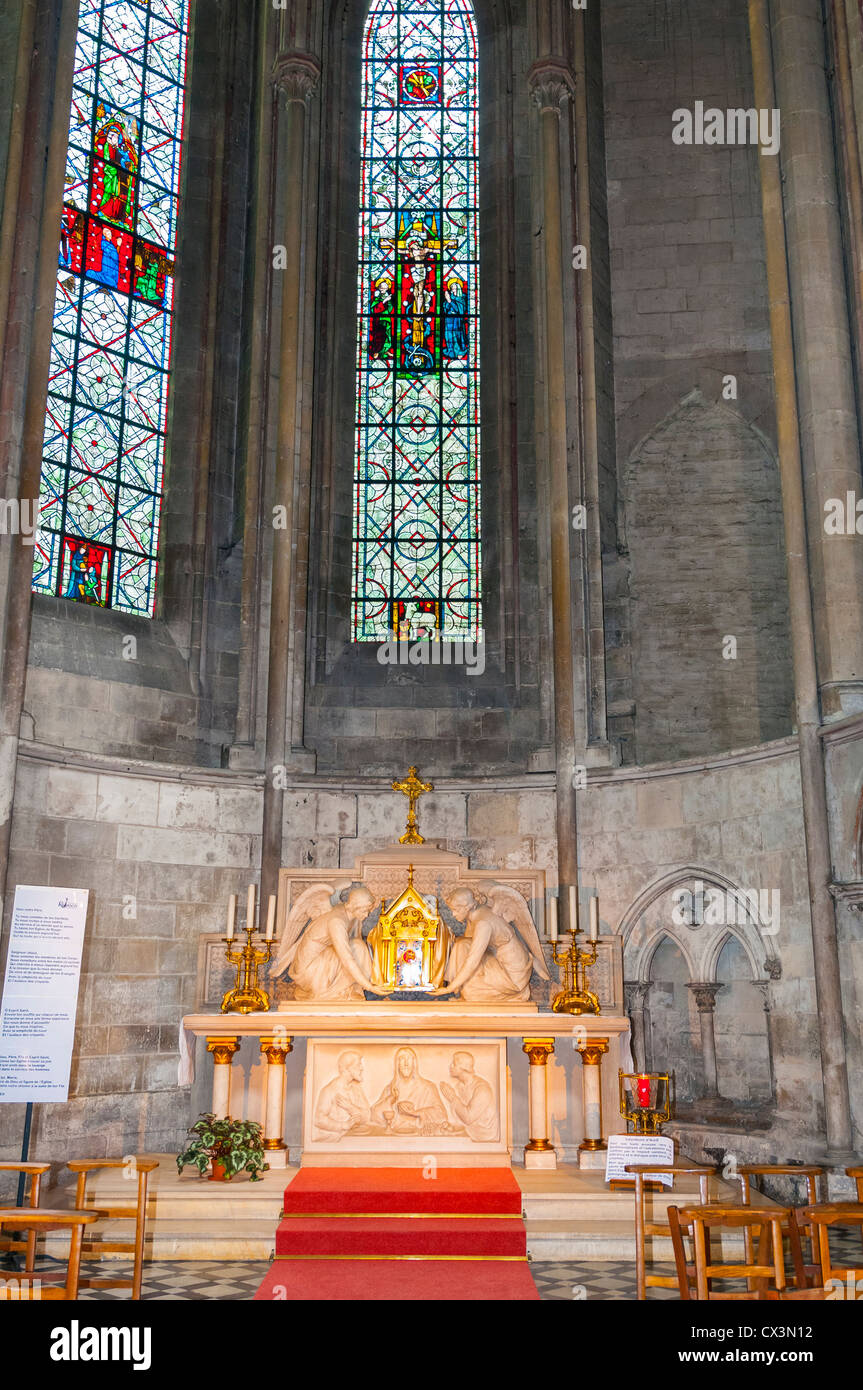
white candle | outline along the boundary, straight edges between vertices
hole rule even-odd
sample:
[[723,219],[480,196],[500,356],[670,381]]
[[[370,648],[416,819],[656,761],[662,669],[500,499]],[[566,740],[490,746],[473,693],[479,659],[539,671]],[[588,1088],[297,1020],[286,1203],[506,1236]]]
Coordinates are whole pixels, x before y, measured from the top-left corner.
[[557,899],[552,896],[549,901],[548,907],[549,911],[549,937],[552,942],[558,941],[558,926]]
[[570,919],[569,924],[571,933],[575,933],[578,925],[577,887],[570,886],[569,891],[569,915]]
[[270,895],[268,901],[268,907],[266,931],[266,940],[270,942],[273,938],[275,921],[276,905],[276,899],[275,895]]
[[599,914],[598,897],[592,897],[590,900],[590,915],[589,932],[590,940],[595,942],[598,938],[599,932]]
[[234,936],[237,906],[238,899],[236,893],[229,896],[228,906],[226,936],[228,940],[232,940]]
[[256,891],[254,884],[250,884],[248,889],[247,902],[246,927],[254,927],[255,919],[255,913]]

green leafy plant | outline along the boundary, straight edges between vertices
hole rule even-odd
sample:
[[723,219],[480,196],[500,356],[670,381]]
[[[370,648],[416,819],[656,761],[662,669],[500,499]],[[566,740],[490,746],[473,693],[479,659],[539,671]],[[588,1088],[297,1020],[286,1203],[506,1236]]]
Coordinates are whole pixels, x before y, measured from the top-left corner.
[[260,1180],[260,1172],[268,1168],[265,1158],[262,1127],[258,1122],[219,1118],[209,1113],[202,1115],[189,1130],[192,1139],[185,1151],[176,1157],[178,1172],[182,1172],[185,1166],[196,1166],[203,1176],[211,1162],[223,1165],[227,1181],[241,1171],[249,1171],[252,1182]]

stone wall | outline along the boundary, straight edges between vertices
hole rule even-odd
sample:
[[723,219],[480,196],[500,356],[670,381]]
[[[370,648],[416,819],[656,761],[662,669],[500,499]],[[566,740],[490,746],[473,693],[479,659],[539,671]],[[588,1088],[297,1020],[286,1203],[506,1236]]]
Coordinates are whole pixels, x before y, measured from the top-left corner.
[[[235,773],[125,764],[118,760],[68,754],[67,766],[49,760],[49,750],[32,746],[21,761],[16,799],[12,881],[90,887],[91,896],[78,1019],[78,1046],[69,1105],[39,1107],[33,1151],[46,1154],[125,1153],[141,1147],[171,1149],[182,1136],[192,1107],[189,1093],[176,1087],[177,1021],[195,1005],[199,937],[221,928],[227,896],[258,876],[261,781]],[[796,749],[782,742],[706,766],[702,763],[592,774],[580,800],[583,899],[598,890],[604,931],[632,931],[639,922],[651,922],[650,885],[695,870],[731,877],[742,887],[781,890],[781,928],[772,945],[781,962],[781,978],[769,982],[777,1099],[769,1142],[796,1154],[817,1147],[822,1101]],[[544,866],[554,886],[554,794],[550,776],[539,774],[485,782],[446,780],[424,799],[421,825],[430,842],[469,856],[473,868]],[[404,805],[384,784],[330,779],[292,788],[286,795],[284,864],[350,869],[358,854],[391,846],[403,827]],[[3,1152],[12,1155],[19,1140],[22,1107],[3,1107]],[[845,947],[852,967],[861,946],[858,936]],[[740,1133],[741,1152],[760,1137]]]
[[[767,980],[775,1074],[776,1100],[774,1115],[760,1133],[747,1122],[737,1128],[737,1153],[756,1152],[766,1141],[773,1152],[800,1156],[817,1153],[823,1119],[818,1023],[809,920],[808,894],[798,759],[791,739],[721,759],[598,774],[580,796],[582,892],[598,891],[604,930],[623,930],[626,940],[635,943],[641,934],[668,927],[669,884],[700,878],[733,882],[740,890],[779,891],[781,911],[778,934],[764,936],[759,977]],[[854,987],[849,968],[846,1025],[849,1041],[858,1049],[861,1020],[850,994]],[[780,978],[770,979],[763,962],[776,954]],[[624,947],[624,975],[633,980],[633,951]],[[730,934],[752,943],[750,931],[732,927]],[[844,946],[848,968],[860,941]],[[863,1124],[863,1109],[856,1098],[857,1133]],[[693,1016],[693,1033],[698,1053],[697,1020]],[[685,928],[676,933],[681,941],[690,939]]]
[[[787,610],[778,479],[771,457],[774,422],[757,149],[747,146],[674,145],[671,113],[701,100],[708,106],[747,107],[752,103],[746,6],[718,7],[701,0],[671,12],[657,0],[622,0],[602,7],[606,158],[611,263],[621,560],[606,556],[609,693],[625,760],[642,762],[718,751],[788,733],[791,693]],[[723,663],[717,637],[734,634],[747,662]],[[730,374],[736,380],[735,397],[723,402],[723,383]],[[697,389],[712,410],[694,411],[691,393]]]

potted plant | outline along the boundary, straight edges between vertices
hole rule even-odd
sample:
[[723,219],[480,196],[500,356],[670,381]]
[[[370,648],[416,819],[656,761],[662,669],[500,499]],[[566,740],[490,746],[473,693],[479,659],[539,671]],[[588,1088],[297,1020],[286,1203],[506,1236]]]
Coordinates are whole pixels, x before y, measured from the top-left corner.
[[202,1176],[211,1167],[209,1177],[213,1180],[228,1181],[239,1172],[248,1171],[252,1181],[260,1181],[260,1171],[268,1168],[265,1158],[262,1128],[258,1122],[219,1118],[209,1113],[202,1115],[189,1130],[192,1139],[185,1151],[177,1156],[178,1173],[187,1165],[196,1166]]

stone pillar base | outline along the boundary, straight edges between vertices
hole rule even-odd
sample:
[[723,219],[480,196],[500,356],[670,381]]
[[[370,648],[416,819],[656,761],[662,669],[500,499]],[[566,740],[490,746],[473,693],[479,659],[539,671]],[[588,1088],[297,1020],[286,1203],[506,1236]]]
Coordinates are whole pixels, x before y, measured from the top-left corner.
[[555,1170],[557,1166],[557,1157],[554,1149],[544,1150],[532,1150],[525,1148],[524,1158],[525,1168],[531,1170]]
[[289,1150],[285,1147],[274,1150],[265,1150],[265,1159],[270,1170],[279,1169],[286,1169],[289,1165]]
[[601,1150],[579,1150],[578,1157],[578,1167],[582,1170],[605,1170],[607,1155],[605,1149]]

